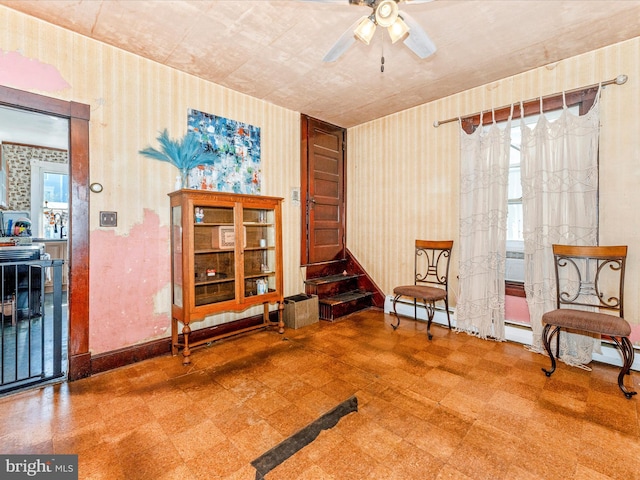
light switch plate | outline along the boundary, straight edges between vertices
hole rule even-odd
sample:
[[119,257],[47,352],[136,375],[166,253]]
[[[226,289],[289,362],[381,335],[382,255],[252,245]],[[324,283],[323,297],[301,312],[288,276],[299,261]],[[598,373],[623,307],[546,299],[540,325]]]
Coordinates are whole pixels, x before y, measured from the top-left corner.
[[301,205],[300,204],[300,189],[299,187],[295,187],[291,189],[291,195],[292,205],[297,206]]
[[109,211],[100,211],[100,227],[117,227],[117,212]]

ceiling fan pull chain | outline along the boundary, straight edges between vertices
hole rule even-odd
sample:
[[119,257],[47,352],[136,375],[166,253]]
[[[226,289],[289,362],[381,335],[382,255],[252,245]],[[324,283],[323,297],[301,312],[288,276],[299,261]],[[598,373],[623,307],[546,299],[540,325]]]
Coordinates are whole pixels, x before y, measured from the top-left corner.
[[381,73],[384,73],[384,65],[385,61],[384,56],[384,35],[381,35],[382,40],[381,43],[381,65],[380,70],[381,68]]

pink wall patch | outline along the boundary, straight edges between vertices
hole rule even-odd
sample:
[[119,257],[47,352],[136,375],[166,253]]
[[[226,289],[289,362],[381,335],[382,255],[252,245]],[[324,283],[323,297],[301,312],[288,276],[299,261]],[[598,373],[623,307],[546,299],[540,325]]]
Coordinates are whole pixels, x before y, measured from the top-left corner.
[[507,295],[505,297],[505,318],[510,321],[527,324],[531,324],[526,298]]
[[632,331],[630,335],[630,339],[631,341],[635,346],[639,341],[640,343],[640,325],[631,325]]
[[0,84],[24,90],[36,90],[52,92],[63,90],[71,87],[69,83],[65,81],[57,69],[51,65],[42,63],[36,60],[27,58],[17,52],[4,52],[0,49]]
[[110,351],[167,336],[167,332],[170,327],[170,311],[172,306],[168,303],[164,312],[156,312],[154,306],[154,298],[161,290],[166,289],[171,280],[169,242],[169,226],[161,227],[158,215],[150,210],[145,209],[143,223],[134,225],[128,235],[116,235],[114,231],[100,230],[92,232],[90,238],[91,251],[90,262],[90,332],[89,347],[94,354]]

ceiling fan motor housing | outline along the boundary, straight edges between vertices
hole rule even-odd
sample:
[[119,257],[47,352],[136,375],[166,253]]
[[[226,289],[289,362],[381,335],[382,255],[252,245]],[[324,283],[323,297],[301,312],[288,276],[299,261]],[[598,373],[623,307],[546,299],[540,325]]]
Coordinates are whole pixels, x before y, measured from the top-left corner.
[[376,22],[379,26],[387,28],[393,25],[398,17],[398,4],[393,0],[384,0],[379,3],[375,9],[375,14]]
[[376,3],[380,0],[348,0],[348,3],[352,5],[367,6],[374,8],[375,8]]

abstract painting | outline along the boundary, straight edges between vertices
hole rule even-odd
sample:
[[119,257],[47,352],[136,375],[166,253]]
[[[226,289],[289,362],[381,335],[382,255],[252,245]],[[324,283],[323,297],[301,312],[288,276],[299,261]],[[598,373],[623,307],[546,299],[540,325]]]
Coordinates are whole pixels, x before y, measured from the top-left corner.
[[199,166],[191,170],[189,176],[189,188],[248,194],[261,194],[260,135],[260,128],[233,120],[192,109],[188,110],[188,132],[197,136],[201,142],[204,150],[214,153],[218,158],[212,165]]

